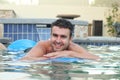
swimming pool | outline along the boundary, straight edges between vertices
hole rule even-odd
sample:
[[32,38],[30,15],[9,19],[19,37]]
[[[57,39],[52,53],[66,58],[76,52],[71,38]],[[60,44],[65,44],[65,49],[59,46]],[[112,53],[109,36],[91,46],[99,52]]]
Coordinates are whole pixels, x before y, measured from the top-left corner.
[[[101,61],[96,61],[81,59],[74,59],[76,60],[68,59],[72,61],[71,62],[66,60],[66,62],[60,62],[60,59],[55,60],[41,61],[24,61],[26,62],[17,61],[18,58],[24,56],[24,52],[22,51],[16,52],[4,51],[0,51],[0,80],[120,80],[120,45],[112,45],[114,46],[107,45],[99,46],[91,45],[87,45],[89,46],[84,46],[88,51],[96,55],[98,55],[101,57]],[[62,59],[66,59],[68,58],[64,58]]]

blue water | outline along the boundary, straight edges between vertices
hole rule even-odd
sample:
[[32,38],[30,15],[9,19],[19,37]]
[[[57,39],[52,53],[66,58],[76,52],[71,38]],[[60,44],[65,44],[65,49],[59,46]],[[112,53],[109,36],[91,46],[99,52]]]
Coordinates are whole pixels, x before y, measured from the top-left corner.
[[[9,51],[1,51],[0,54],[0,80],[38,80],[120,80],[120,46],[109,46],[105,45],[107,46],[89,46],[85,47],[88,51],[92,53],[101,57],[101,60],[99,61],[89,60],[85,59],[73,58],[69,58],[65,57],[53,59],[42,61],[18,61],[19,59],[25,55],[24,51],[13,52]],[[10,77],[13,76],[15,77]]]

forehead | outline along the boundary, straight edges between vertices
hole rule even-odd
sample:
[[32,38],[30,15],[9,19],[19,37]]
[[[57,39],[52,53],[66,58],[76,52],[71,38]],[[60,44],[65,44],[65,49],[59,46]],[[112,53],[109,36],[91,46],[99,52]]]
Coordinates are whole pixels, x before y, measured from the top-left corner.
[[55,33],[53,32],[58,33],[63,33],[70,34],[70,30],[67,28],[63,28],[55,26],[53,27],[52,28],[52,33]]

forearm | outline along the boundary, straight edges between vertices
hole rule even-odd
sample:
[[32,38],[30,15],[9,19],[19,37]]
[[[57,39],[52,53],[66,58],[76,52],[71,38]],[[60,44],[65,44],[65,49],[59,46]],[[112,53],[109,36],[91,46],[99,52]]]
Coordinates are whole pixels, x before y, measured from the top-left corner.
[[99,57],[93,54],[85,52],[85,53],[80,52],[82,53],[80,53],[72,51],[64,50],[66,51],[61,51],[47,54],[47,55],[44,56],[47,57],[51,58],[64,57],[69,57],[82,58],[95,60],[101,59]]
[[26,56],[22,58],[19,60],[24,61],[28,61],[29,60],[34,61],[41,60],[45,60],[49,58],[45,57],[36,57]]
[[101,59],[97,56],[92,54],[87,52],[88,51],[84,52],[79,52],[64,50],[66,51],[62,51],[49,53],[45,55],[44,56],[44,57],[51,58],[65,57],[69,57],[82,58],[94,60],[96,60]]

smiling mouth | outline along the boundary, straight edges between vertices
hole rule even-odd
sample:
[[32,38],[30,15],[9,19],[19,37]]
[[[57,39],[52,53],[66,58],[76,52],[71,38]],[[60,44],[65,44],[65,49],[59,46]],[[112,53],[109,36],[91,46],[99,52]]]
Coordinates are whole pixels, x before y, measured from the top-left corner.
[[55,47],[58,49],[62,48],[61,47],[61,45],[59,44],[55,44]]
[[54,49],[57,50],[61,50],[62,46],[62,44],[61,43],[57,43],[57,41],[54,45]]

